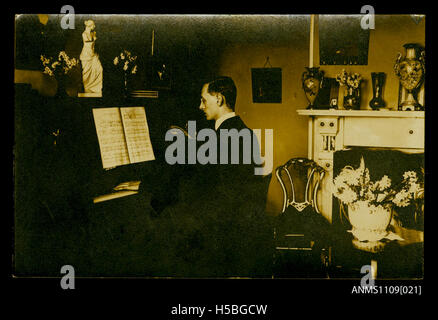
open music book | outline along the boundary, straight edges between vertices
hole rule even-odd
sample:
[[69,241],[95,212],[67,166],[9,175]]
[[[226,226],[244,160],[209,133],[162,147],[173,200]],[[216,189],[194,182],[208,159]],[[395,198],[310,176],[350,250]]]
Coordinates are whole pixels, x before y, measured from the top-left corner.
[[93,114],[100,150],[103,168],[107,169],[123,165],[146,161],[155,160],[153,149],[150,138],[146,115],[144,107],[110,107],[108,108],[93,108]]

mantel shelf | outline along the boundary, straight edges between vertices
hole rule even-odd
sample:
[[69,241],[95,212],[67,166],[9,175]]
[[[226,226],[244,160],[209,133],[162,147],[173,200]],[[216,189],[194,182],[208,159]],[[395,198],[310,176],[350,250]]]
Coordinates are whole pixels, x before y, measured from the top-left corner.
[[316,110],[304,109],[300,109],[296,111],[299,115],[306,116],[323,116],[346,117],[377,117],[406,118],[425,118],[425,111],[400,111],[378,110],[340,110],[334,109]]

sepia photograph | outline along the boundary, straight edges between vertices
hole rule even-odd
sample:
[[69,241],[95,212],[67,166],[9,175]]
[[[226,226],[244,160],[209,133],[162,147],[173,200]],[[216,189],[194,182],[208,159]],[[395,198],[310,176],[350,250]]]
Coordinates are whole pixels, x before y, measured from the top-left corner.
[[425,83],[426,15],[411,14],[366,14],[359,11],[355,14],[132,14],[16,13],[14,19],[14,130],[13,163],[14,194],[12,271],[14,278],[59,277],[69,272],[79,278],[184,279],[313,280],[333,281],[352,280],[359,289],[382,280],[420,280],[424,279]]

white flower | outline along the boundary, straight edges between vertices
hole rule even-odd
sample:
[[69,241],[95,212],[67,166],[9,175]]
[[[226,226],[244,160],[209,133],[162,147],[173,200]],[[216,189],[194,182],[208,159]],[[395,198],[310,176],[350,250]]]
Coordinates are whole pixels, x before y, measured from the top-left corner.
[[361,80],[362,80],[361,75],[357,73],[351,74],[346,72],[343,68],[340,74],[336,75],[336,79],[340,84],[340,85],[349,87],[354,88],[358,88]]
[[43,73],[47,74],[51,76],[53,76],[53,74],[52,70],[48,67],[46,66]]
[[402,190],[398,193],[397,193],[392,201],[393,201],[393,203],[400,207],[404,207],[408,206],[410,201],[409,201],[411,197],[410,192],[409,194],[406,190]]
[[409,180],[412,182],[416,182],[417,180],[417,175],[415,171],[408,171],[404,173],[403,176],[404,179]]
[[50,59],[45,57],[41,55],[40,58],[44,66],[50,63]]
[[332,190],[334,195],[335,196],[345,203],[350,203],[354,202],[357,198],[357,194],[346,184],[341,180],[337,179],[332,186]]
[[380,203],[381,202],[387,197],[388,193],[386,192],[382,193],[379,193],[376,198],[376,202]]
[[348,188],[342,188],[335,191],[335,195],[344,203],[346,204],[353,203],[356,199],[357,201],[357,195],[352,189],[347,187]]
[[119,61],[118,56],[116,57],[115,57],[113,62],[115,66],[116,65],[120,62]]
[[137,66],[136,64],[132,70],[132,74],[135,74],[137,71]]
[[350,185],[355,186],[359,185],[360,179],[362,173],[358,170],[356,171],[351,171],[345,178],[345,182]]
[[375,201],[377,199],[376,195],[371,191],[373,190],[367,190],[367,192],[365,194],[365,199],[368,201]]
[[128,67],[128,61],[126,61],[123,67],[123,70],[126,71],[127,71]]
[[339,188],[344,186],[345,184],[345,179],[341,174],[337,176],[333,181],[334,187]]
[[379,186],[380,184],[381,189],[385,189],[390,187],[391,185],[391,179],[386,175],[385,174],[379,182]]
[[417,199],[423,199],[424,197],[424,188],[419,188],[419,190],[414,194],[414,198]]
[[72,67],[76,66],[78,64],[78,60],[75,58],[73,58],[69,60],[69,66]]
[[66,51],[61,51],[60,53],[59,51],[58,60],[61,60],[61,58],[65,60],[68,60],[68,57],[66,53],[64,52]]
[[391,186],[391,179],[386,175],[384,175],[379,181],[375,182],[373,186],[376,190],[383,191]]
[[421,190],[421,186],[417,183],[412,183],[409,188],[408,192],[412,194],[416,194]]

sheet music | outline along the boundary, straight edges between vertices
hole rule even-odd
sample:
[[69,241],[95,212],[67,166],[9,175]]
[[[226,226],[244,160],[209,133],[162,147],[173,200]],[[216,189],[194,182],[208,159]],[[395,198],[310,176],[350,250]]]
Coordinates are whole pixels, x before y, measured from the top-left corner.
[[131,195],[138,194],[138,191],[128,190],[125,190],[121,191],[115,192],[108,194],[102,195],[94,198],[93,201],[93,203],[97,203],[105,201],[123,197]]
[[93,108],[93,113],[100,149],[103,168],[109,168],[130,163],[126,141],[124,135],[124,131],[121,119],[119,108]]
[[120,108],[126,140],[130,161],[133,163],[144,161],[155,160],[155,158],[150,138],[146,115],[144,107],[124,107]]

